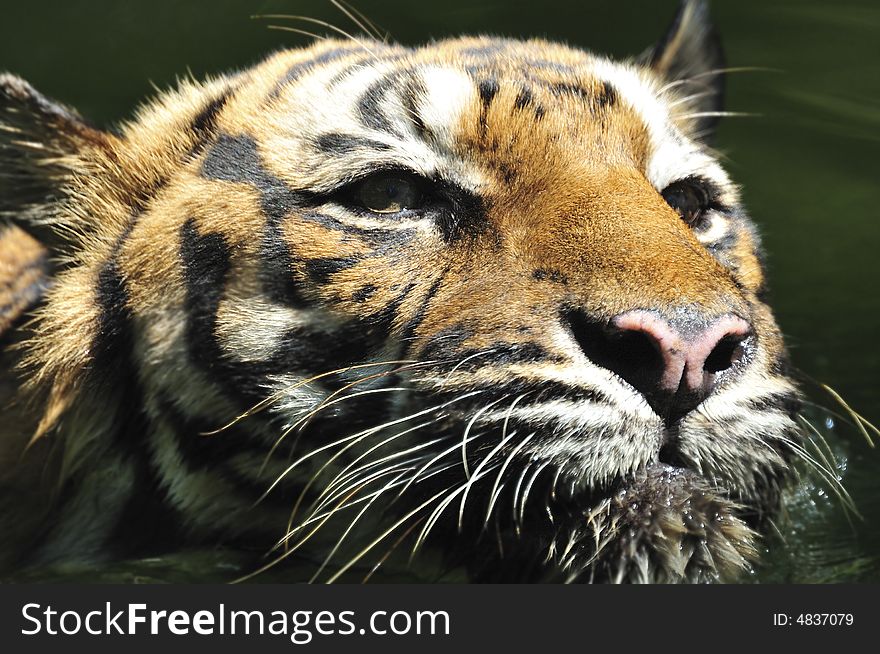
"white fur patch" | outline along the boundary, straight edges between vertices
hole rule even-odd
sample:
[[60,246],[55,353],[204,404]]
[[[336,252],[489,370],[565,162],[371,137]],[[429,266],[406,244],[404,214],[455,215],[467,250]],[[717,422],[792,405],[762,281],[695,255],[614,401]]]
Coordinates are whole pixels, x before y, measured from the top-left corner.
[[221,301],[217,311],[216,334],[224,349],[234,359],[242,362],[267,360],[274,355],[283,337],[293,327],[309,321],[302,319],[301,312],[261,296],[244,297],[228,296]]
[[418,101],[418,112],[425,124],[429,126],[432,133],[437,137],[438,145],[451,150],[455,144],[455,132],[464,111],[477,102],[477,90],[473,80],[463,71],[436,66],[431,66],[422,70],[421,75],[426,92]]

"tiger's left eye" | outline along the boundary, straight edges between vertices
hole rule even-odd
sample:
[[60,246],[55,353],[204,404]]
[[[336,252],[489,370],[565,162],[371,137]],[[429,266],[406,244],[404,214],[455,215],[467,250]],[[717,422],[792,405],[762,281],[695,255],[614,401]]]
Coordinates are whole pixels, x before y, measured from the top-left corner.
[[419,186],[415,181],[398,174],[381,173],[372,176],[361,182],[354,190],[353,199],[360,206],[372,212],[384,214],[398,213],[407,210],[417,209],[421,206],[423,195]]
[[672,183],[663,190],[661,194],[670,207],[677,211],[683,220],[691,227],[698,226],[711,204],[710,192],[700,180],[688,178]]

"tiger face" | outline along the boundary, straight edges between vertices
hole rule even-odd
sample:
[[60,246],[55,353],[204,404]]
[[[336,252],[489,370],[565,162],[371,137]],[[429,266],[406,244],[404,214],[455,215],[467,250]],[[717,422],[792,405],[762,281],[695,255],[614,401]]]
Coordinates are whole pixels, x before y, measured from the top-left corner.
[[442,552],[444,565],[463,567],[472,580],[697,581],[734,578],[755,560],[757,533],[777,508],[797,441],[797,392],[787,373],[783,340],[768,306],[758,238],[734,186],[707,143],[721,106],[721,57],[702,2],[685,2],[664,40],[640,59],[622,63],[550,42],[466,37],[412,49],[375,42],[324,41],[308,49],[280,52],[246,72],[165,93],[116,134],[96,131],[12,77],[3,78],[4,100],[43,117],[22,128],[53,133],[41,157],[57,189],[29,228],[64,255],[41,308],[28,359],[44,410],[37,434],[64,443],[63,473],[75,489],[53,514],[56,536],[43,541],[32,560],[106,556],[119,541],[120,526],[136,520],[159,542],[217,541],[321,555],[323,577],[336,580],[393,552]]

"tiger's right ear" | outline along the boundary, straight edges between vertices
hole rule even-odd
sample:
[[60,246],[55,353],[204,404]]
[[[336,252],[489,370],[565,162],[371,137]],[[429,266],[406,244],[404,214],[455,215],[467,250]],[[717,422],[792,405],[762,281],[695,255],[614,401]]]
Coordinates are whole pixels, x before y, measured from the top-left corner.
[[681,113],[688,113],[692,118],[695,136],[704,141],[711,139],[724,103],[724,75],[725,57],[719,36],[710,19],[708,6],[706,0],[681,0],[677,13],[663,37],[651,48],[641,55],[639,61],[667,82],[669,87],[675,87],[683,105]]
[[116,136],[88,125],[75,111],[47,98],[22,79],[7,73],[0,73],[0,221],[17,225],[33,236],[53,253],[66,251],[72,236],[70,227],[58,223],[59,207],[69,192],[69,183],[76,172],[88,172],[88,162],[97,149],[111,154],[111,146]]

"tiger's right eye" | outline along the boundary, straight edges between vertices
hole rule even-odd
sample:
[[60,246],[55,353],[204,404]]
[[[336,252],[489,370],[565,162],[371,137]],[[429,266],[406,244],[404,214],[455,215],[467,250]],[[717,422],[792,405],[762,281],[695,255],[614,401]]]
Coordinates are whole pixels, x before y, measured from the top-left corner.
[[709,190],[704,182],[698,178],[689,177],[675,182],[666,187],[661,194],[669,206],[677,212],[685,223],[692,227],[698,227],[711,205],[711,199]]
[[398,173],[379,173],[364,180],[355,188],[352,198],[356,204],[372,212],[382,214],[391,214],[420,208],[422,204],[423,194],[417,182]]

